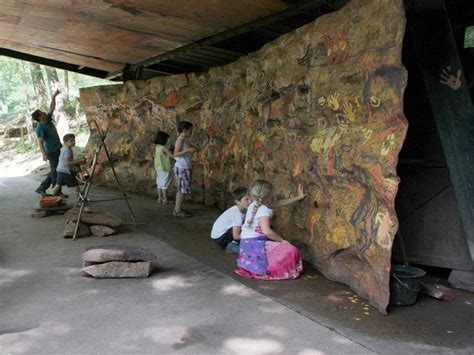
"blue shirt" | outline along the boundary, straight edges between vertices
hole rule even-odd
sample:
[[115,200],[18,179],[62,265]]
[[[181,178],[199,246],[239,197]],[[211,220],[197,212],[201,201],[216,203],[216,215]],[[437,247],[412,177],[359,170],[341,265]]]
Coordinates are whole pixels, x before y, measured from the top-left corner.
[[36,129],[36,133],[37,137],[42,137],[44,140],[43,145],[46,153],[51,153],[58,152],[62,147],[58,133],[54,124],[52,121],[52,115],[50,114],[48,115],[49,121],[46,123],[40,123]]

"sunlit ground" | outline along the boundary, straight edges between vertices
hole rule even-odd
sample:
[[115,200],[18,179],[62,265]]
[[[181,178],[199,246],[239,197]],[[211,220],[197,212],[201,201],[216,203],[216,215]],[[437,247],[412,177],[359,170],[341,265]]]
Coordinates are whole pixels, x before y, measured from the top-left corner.
[[[36,169],[47,163],[43,161],[41,154],[35,142],[33,142],[34,149],[28,151],[23,153],[21,149],[22,144],[21,139],[17,138],[5,139],[0,137],[0,178],[13,177],[19,177],[28,175]],[[87,132],[76,136],[76,147],[79,149],[84,148],[89,137],[89,133]]]

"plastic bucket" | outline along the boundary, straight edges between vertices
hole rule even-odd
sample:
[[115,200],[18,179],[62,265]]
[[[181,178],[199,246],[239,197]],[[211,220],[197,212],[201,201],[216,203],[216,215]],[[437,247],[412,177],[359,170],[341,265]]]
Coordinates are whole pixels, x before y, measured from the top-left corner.
[[390,289],[390,304],[395,305],[411,305],[415,303],[420,289],[419,280],[426,274],[424,270],[414,267],[402,265],[393,265],[391,270]]

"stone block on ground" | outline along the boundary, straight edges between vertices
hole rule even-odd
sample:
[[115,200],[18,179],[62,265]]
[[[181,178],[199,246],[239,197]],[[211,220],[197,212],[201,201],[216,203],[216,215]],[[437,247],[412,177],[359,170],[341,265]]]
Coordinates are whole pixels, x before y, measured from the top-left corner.
[[93,236],[100,237],[106,237],[111,235],[116,234],[117,231],[107,226],[101,225],[91,225],[90,228],[91,233]]
[[48,216],[52,214],[52,213],[42,210],[44,211],[34,211],[31,213],[31,217],[36,218],[43,218]]
[[149,276],[152,270],[152,266],[150,261],[142,262],[130,262],[112,261],[104,263],[95,264],[82,268],[82,271],[91,276],[95,278],[144,278]]
[[[71,221],[70,221],[65,224],[65,225],[63,233],[63,237],[66,238],[72,238],[73,236],[76,223]],[[76,237],[78,238],[82,238],[90,236],[91,234],[88,226],[82,223],[80,223]]]
[[124,261],[152,261],[156,259],[155,254],[149,250],[144,248],[132,246],[117,246],[111,245],[109,246],[98,246],[92,247],[86,250],[81,256],[83,261],[94,262]]
[[[81,218],[81,222],[94,225],[103,225],[108,226],[114,228],[118,227],[122,224],[122,220],[119,218],[102,212],[102,211],[98,212],[94,210],[87,211],[83,211]],[[79,208],[72,208],[65,213],[65,217],[69,220],[74,222],[77,220],[79,212]]]

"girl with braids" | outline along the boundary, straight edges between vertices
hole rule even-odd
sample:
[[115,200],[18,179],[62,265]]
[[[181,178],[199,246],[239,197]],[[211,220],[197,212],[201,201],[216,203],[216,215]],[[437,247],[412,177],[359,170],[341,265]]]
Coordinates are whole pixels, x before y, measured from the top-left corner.
[[306,195],[301,185],[298,186],[298,194],[296,197],[280,200],[274,202],[272,199],[273,188],[272,184],[264,180],[257,180],[249,187],[249,195],[253,202],[248,207],[244,223],[241,234],[240,251],[239,256],[237,260],[238,268],[235,272],[243,277],[264,280],[275,280],[294,279],[298,277],[302,271],[302,261],[298,249],[285,240],[273,230],[271,228],[270,222],[273,212],[270,208],[283,207],[304,199]]

